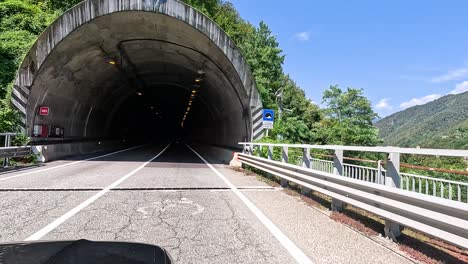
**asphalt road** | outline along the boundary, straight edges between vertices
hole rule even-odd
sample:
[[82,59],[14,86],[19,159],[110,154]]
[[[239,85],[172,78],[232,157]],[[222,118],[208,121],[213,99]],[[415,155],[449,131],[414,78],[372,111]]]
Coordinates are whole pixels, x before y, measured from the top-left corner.
[[[174,143],[168,147],[161,145],[143,146],[92,160],[77,159],[53,162],[38,168],[0,174],[0,242],[31,240],[63,240],[76,239],[132,241],[155,244],[167,249],[176,263],[295,263],[299,261],[319,263],[378,263],[405,263],[407,260],[321,215],[276,189],[268,186],[252,177],[247,177],[222,165],[208,165],[187,146]],[[203,150],[198,150],[203,157]],[[207,153],[206,160],[211,160]]]

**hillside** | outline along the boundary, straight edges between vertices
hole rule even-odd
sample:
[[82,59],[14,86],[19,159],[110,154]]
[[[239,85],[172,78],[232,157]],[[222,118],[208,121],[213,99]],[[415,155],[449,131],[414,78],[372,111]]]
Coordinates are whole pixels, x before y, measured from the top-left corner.
[[379,129],[380,136],[384,141],[383,145],[391,146],[410,147],[445,148],[468,149],[468,92],[455,95],[448,95],[424,105],[415,106],[389,116],[380,120],[375,124]]

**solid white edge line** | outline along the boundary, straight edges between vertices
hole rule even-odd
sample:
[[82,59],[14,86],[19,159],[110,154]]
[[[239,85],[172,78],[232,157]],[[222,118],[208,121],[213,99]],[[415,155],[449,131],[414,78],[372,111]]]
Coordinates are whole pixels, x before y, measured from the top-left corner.
[[192,148],[190,146],[186,145],[189,149],[195,153],[216,175],[222,179],[228,186],[237,196],[250,210],[270,232],[281,244],[298,263],[309,264],[313,263],[311,259],[290,239],[286,235],[264,214],[236,187],[222,174],[202,157],[201,155]]
[[52,170],[82,163],[86,161],[89,161],[109,156],[124,152],[145,146],[146,145],[141,145],[137,146],[121,150],[110,153],[103,155],[73,162],[56,166],[48,168],[41,169],[24,173],[7,177],[1,178],[0,177],[0,181],[3,181],[11,179],[29,175],[46,171]]
[[127,179],[146,166],[151,162],[159,157],[163,153],[168,149],[171,144],[168,144],[164,149],[155,156],[129,173],[119,179],[108,186],[69,211],[49,224],[32,235],[25,239],[25,241],[34,241],[39,240],[53,230],[75,215],[82,210],[91,204]]

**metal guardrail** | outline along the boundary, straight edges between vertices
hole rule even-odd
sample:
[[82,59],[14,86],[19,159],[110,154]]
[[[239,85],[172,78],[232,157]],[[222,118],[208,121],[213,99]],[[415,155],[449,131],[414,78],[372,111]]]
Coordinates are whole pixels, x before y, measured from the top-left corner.
[[391,153],[409,154],[424,155],[439,156],[460,157],[468,157],[468,150],[441,149],[410,148],[388,147],[369,147],[353,146],[331,145],[320,145],[298,144],[283,144],[261,143],[243,142],[239,142],[240,145],[249,146],[260,146],[290,148],[312,149],[335,150],[359,151],[364,152]]
[[22,157],[30,155],[32,150],[30,146],[12,147],[11,148],[12,138],[18,135],[17,133],[0,133],[0,137],[4,137],[4,147],[0,147],[0,159],[4,159],[3,165],[6,167],[9,163],[9,159],[11,158],[18,157]]
[[385,234],[394,240],[401,234],[399,224],[441,239],[468,250],[468,206],[462,203],[425,195],[375,183],[355,179],[303,167],[282,162],[254,156],[250,154],[239,153],[238,158],[243,163],[279,177],[284,181],[293,182],[303,187],[320,192],[333,198],[332,204],[347,203],[377,215],[385,219]]
[[[389,161],[389,165],[386,161],[377,161],[363,160],[376,164],[376,168],[344,163],[344,160],[362,161],[361,159],[345,157],[343,155],[344,150],[381,152],[401,150],[405,153],[425,155],[430,155],[427,153],[435,153],[437,149],[415,149],[387,147],[323,146],[317,146],[321,149],[332,149],[336,147],[334,155],[320,154],[317,153],[311,154],[310,150],[318,147],[315,145],[270,144],[269,144],[265,143],[239,143],[244,145],[244,149],[250,149],[250,151],[260,153],[264,147],[268,148],[268,159],[273,159],[274,148],[281,148],[282,161],[289,161],[294,154],[296,154],[295,165],[302,164],[304,167],[331,173],[342,175],[346,177],[379,184],[397,187],[406,190],[457,201],[468,203],[468,182],[457,181],[400,172],[400,167],[408,167],[411,165],[399,163],[401,153],[389,153],[389,157],[394,159]],[[468,154],[468,150],[440,150],[447,156],[454,155],[452,156],[461,157]],[[297,161],[297,150],[302,148],[302,161]],[[333,161],[315,158],[315,157],[323,157],[335,159]],[[384,164],[392,169],[389,174],[384,167]],[[449,173],[455,171],[438,169],[437,171],[441,171]],[[432,171],[436,171],[433,167]]]
[[22,157],[30,155],[32,153],[31,151],[31,147],[29,146],[22,146],[20,147],[6,147],[0,148],[0,158],[7,158]]

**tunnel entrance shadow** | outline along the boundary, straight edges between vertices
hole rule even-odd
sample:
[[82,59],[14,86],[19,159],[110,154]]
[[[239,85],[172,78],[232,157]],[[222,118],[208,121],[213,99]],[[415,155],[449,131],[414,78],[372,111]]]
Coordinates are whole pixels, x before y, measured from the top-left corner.
[[[171,143],[170,147],[156,159],[144,167],[150,168],[171,168],[175,167],[184,168],[208,168],[204,162],[194,153],[189,149],[185,143],[177,143]],[[154,143],[123,152],[92,160],[89,162],[147,162],[152,157],[156,156],[166,145],[164,144]],[[67,157],[65,160],[70,161],[79,161],[108,154],[113,152],[96,152],[89,155],[83,155]],[[198,148],[194,148],[212,164],[223,164],[223,161],[218,161],[212,157],[213,153],[206,153]],[[128,149],[131,146],[127,146]]]

